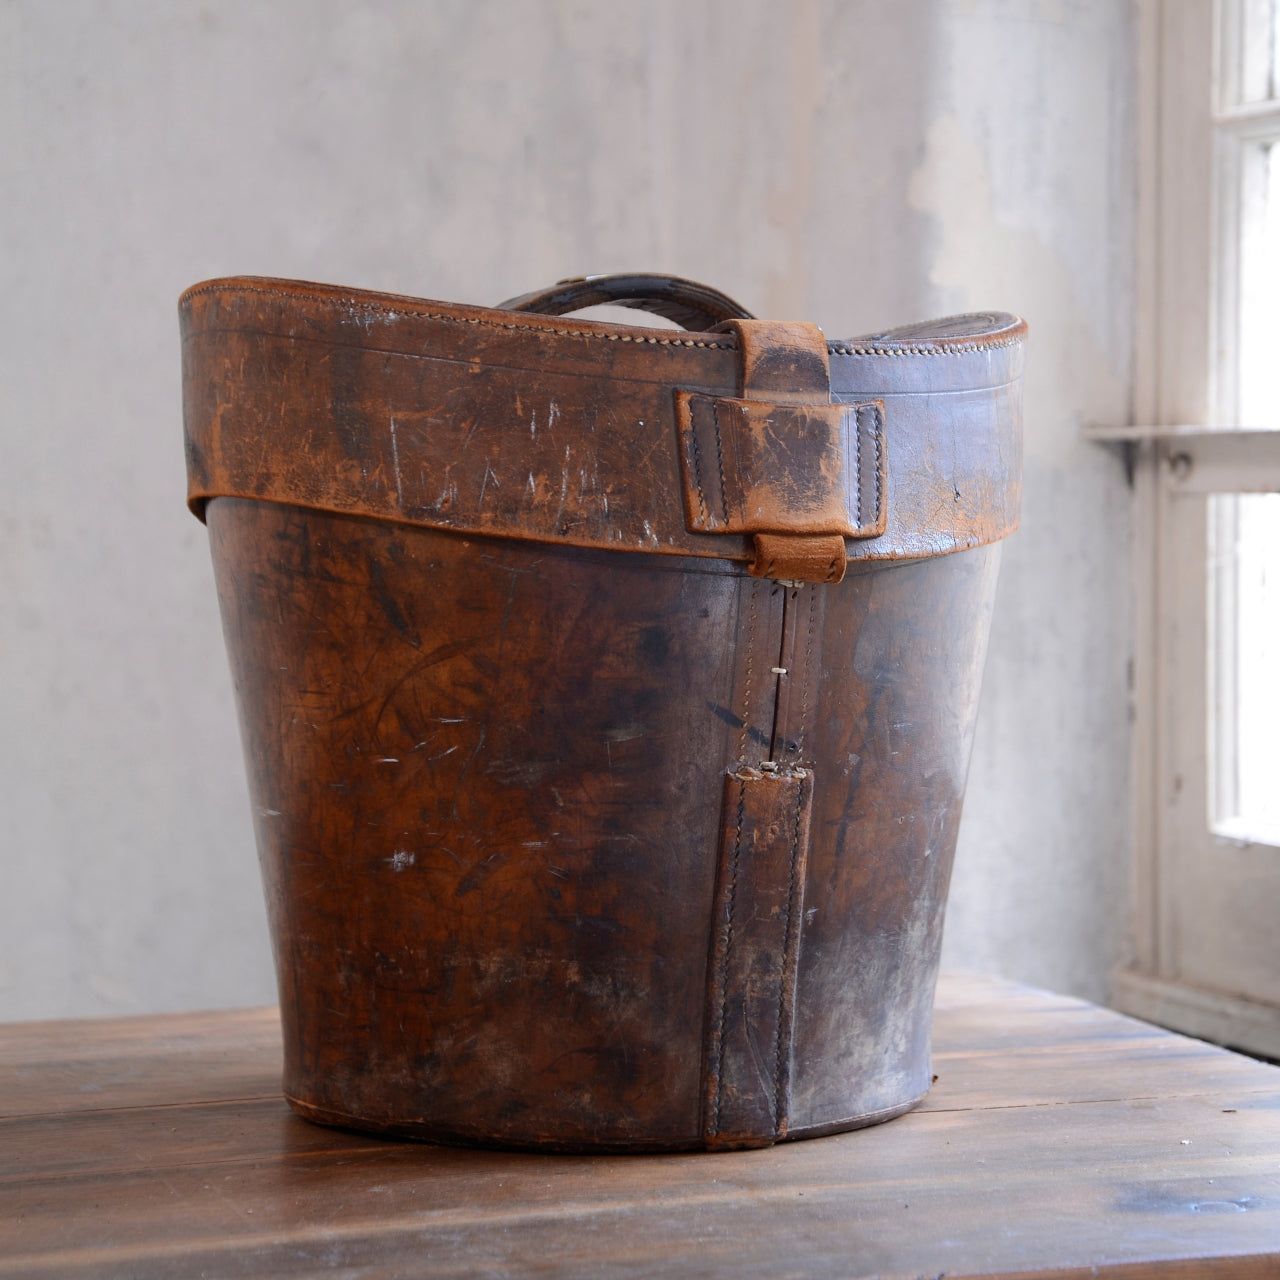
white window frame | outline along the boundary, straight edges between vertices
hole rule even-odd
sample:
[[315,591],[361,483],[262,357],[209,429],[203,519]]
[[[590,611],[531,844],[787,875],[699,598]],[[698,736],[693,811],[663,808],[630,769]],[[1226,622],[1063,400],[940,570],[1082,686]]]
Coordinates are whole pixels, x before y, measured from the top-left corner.
[[[1191,810],[1208,818],[1209,760],[1206,704],[1207,542],[1187,497],[1217,492],[1280,491],[1280,432],[1244,429],[1237,420],[1235,390],[1240,170],[1243,145],[1275,130],[1277,103],[1235,108],[1233,43],[1247,0],[1138,0],[1139,142],[1136,339],[1132,428],[1091,428],[1092,437],[1122,444],[1134,487],[1136,616],[1134,694],[1131,947],[1128,962],[1113,976],[1112,1004],[1139,1017],[1238,1047],[1280,1058],[1280,989],[1273,1004],[1231,992],[1229,981],[1209,987],[1188,982],[1180,974],[1176,902],[1173,870]],[[1192,778],[1191,802],[1181,793]]]

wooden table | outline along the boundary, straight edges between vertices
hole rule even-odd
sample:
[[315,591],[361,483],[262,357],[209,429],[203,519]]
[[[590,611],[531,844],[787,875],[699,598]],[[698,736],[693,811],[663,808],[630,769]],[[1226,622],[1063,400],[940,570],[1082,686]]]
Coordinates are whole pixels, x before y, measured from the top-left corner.
[[279,1097],[279,1028],[273,1009],[0,1026],[0,1275],[79,1277],[406,1276],[956,1277],[993,1274],[1126,1277],[1280,1276],[1280,1070],[1149,1026],[1086,1003],[992,980],[950,977],[940,985],[935,1037],[937,1085],[920,1110],[875,1129],[753,1152],[670,1156],[578,1157],[493,1153],[384,1141],[318,1128],[293,1116]]

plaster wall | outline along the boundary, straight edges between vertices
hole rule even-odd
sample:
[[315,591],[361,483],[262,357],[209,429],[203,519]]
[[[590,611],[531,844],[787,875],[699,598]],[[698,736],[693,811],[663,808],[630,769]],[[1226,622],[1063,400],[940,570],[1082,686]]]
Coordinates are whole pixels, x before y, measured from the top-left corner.
[[275,994],[234,717],[204,531],[185,511],[175,301],[183,287],[214,274],[254,273],[340,282],[458,301],[493,302],[570,274],[652,268],[708,280],[764,316],[813,318],[834,337],[981,306],[1017,310],[1031,319],[1024,529],[1008,544],[946,940],[946,962],[1099,997],[1120,942],[1127,841],[1128,495],[1115,460],[1077,439],[1084,420],[1122,421],[1128,409],[1133,187],[1132,14],[1114,0],[708,0],[620,5],[516,0],[196,2],[6,0],[0,7],[0,634],[0,1019],[268,1003]]

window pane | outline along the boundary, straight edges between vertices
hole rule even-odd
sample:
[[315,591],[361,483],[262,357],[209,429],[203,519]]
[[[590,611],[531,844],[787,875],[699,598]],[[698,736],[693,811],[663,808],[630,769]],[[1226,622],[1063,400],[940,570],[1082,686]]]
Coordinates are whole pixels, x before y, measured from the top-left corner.
[[1280,278],[1280,142],[1250,144],[1245,148],[1241,216],[1240,300],[1239,411],[1241,426],[1280,428]]
[[1261,843],[1280,844],[1280,493],[1214,495],[1210,500],[1210,675],[1211,683],[1212,827],[1222,836]]
[[1242,102],[1253,102],[1276,98],[1280,70],[1277,66],[1277,49],[1280,44],[1280,4],[1275,0],[1242,0],[1240,84]]

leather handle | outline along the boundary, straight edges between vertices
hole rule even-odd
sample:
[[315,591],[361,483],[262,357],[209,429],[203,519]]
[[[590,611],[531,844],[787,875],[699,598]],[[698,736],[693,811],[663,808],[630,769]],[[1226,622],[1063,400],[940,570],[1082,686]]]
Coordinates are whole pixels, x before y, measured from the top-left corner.
[[755,318],[746,309],[723,293],[694,281],[662,274],[616,274],[581,277],[562,280],[549,288],[525,294],[500,304],[500,309],[562,315],[587,307],[606,304],[638,309],[670,319],[687,330],[706,331],[731,320]]

